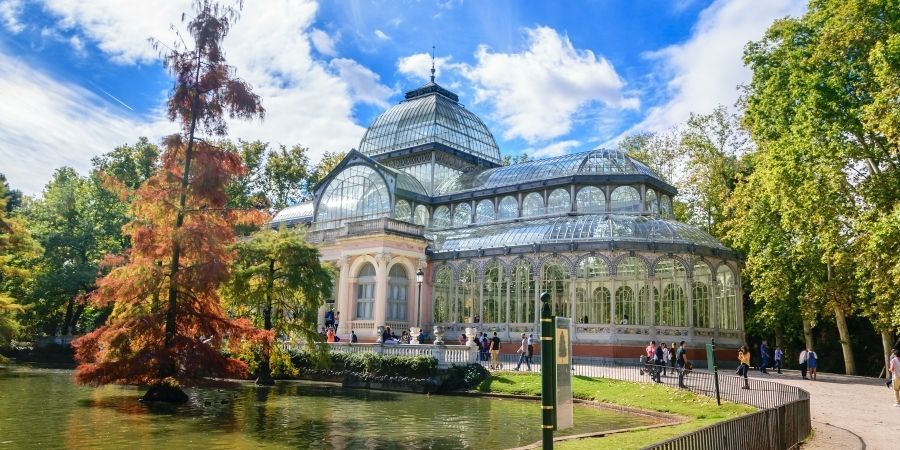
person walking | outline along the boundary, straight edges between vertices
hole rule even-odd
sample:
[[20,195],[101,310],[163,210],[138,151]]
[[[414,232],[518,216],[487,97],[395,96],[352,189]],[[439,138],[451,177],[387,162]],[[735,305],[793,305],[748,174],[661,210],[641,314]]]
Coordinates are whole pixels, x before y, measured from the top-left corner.
[[678,386],[681,388],[686,388],[684,381],[684,374],[686,357],[685,352],[685,341],[681,341],[675,354],[674,361],[676,365],[676,369],[678,377]]
[[653,361],[654,369],[653,374],[654,378],[657,383],[661,383],[661,376],[660,378],[661,371],[661,367],[663,364],[663,355],[662,344],[656,347],[654,354],[654,363]]
[[532,360],[533,356],[534,344],[534,338],[533,333],[529,335],[527,343],[527,355],[526,359],[530,367],[533,361]]
[[767,344],[767,340],[763,340],[760,346],[760,365],[758,369],[762,373],[767,374],[767,368],[769,364],[769,349]]
[[737,375],[743,376],[744,380],[744,386],[742,386],[742,389],[750,389],[748,379],[748,374],[750,362],[750,355],[749,351],[746,346],[742,345],[739,350],[738,356],[739,364],[737,371]]
[[773,368],[776,369],[778,374],[782,374],[782,370],[783,352],[780,346],[776,346],[776,349],[774,355],[774,364]]
[[893,382],[893,388],[895,396],[895,407],[900,407],[900,350],[894,349],[892,351],[892,357],[889,363],[889,372],[891,373]]
[[798,359],[802,377],[802,379],[807,380],[808,360],[808,351],[804,348],[801,352]]
[[521,344],[517,352],[520,354],[518,362],[514,370],[518,372],[523,362],[526,364],[528,371],[531,371],[531,367],[530,362],[527,355],[528,349],[528,339],[525,333],[521,333]]
[[809,378],[812,380],[816,380],[817,371],[818,363],[818,357],[815,351],[811,347],[807,353],[807,358],[809,374]]
[[[667,368],[669,363],[670,355],[670,351],[665,343],[661,343],[662,352],[661,371],[662,371],[661,376],[667,376]],[[674,346],[672,350],[674,351]]]
[[670,357],[668,362],[673,372],[673,374],[676,368],[676,356],[678,345],[676,342],[672,342],[670,348]]
[[494,332],[490,344],[491,365],[491,369],[498,370],[502,367],[499,361],[499,357],[501,341],[496,332]]

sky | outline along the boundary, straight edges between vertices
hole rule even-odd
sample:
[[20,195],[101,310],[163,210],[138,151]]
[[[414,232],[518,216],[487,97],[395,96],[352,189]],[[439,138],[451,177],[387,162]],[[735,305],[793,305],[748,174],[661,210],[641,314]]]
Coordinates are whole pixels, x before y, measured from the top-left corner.
[[[573,0],[564,2],[483,0],[397,0],[374,1],[246,0],[239,20],[225,40],[226,58],[262,97],[266,119],[229,123],[230,138],[309,147],[313,162],[324,153],[356,148],[367,126],[386,109],[402,100],[403,93],[428,82],[433,45],[438,83],[458,93],[461,103],[480,117],[491,130],[503,154],[545,157],[615,145],[622,136],[641,131],[664,131],[681,124],[693,113],[709,113],[719,104],[734,108],[740,85],[750,80],[750,71],[742,63],[742,50],[748,41],[759,39],[775,19],[803,14],[806,2],[794,0]],[[145,136],[154,141],[179,129],[165,118],[164,103],[173,84],[149,39],[174,43],[183,12],[191,10],[191,0],[0,0],[0,169],[14,189],[38,196],[55,169],[66,165],[87,174],[93,157]]]

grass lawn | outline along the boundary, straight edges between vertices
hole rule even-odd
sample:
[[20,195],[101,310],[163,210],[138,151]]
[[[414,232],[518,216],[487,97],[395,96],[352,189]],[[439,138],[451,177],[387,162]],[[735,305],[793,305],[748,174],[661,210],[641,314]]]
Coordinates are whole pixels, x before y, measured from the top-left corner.
[[[606,437],[575,440],[557,443],[558,448],[563,449],[630,448],[638,448],[657,442],[724,420],[757,410],[752,406],[724,402],[719,407],[714,399],[687,391],[653,384],[636,383],[598,378],[574,376],[572,385],[574,398],[627,406],[683,416],[691,419],[687,423],[654,429],[614,434]],[[494,374],[476,389],[482,392],[533,395],[540,395],[541,389],[540,375],[531,373],[515,374],[511,373]]]

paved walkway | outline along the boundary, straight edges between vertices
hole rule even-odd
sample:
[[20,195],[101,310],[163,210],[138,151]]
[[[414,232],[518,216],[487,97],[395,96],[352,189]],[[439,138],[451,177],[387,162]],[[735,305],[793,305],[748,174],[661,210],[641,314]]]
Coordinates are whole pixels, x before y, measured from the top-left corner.
[[888,450],[897,448],[897,437],[900,432],[900,408],[894,407],[894,395],[892,390],[885,387],[884,381],[874,378],[827,374],[819,374],[817,381],[803,380],[798,371],[787,371],[782,375],[772,373],[766,375],[753,371],[750,376],[800,387],[810,392],[814,437],[802,447],[808,449],[863,449]]

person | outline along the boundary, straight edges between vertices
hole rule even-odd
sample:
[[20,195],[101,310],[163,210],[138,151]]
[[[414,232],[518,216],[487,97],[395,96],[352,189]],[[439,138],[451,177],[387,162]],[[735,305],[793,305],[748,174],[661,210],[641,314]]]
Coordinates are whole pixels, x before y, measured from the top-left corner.
[[482,349],[481,360],[484,361],[488,361],[489,357],[490,344],[490,340],[486,332],[483,331],[481,341],[482,345]]
[[629,319],[628,315],[623,315],[623,319],[621,320],[620,325],[628,325]]
[[808,351],[804,348],[801,352],[798,359],[802,377],[802,379],[807,380],[808,358]]
[[589,323],[589,319],[588,315],[584,315],[583,318],[582,322],[583,324],[587,324]]
[[895,396],[895,407],[900,407],[900,350],[894,349],[892,351],[892,357],[889,363],[889,372],[891,373],[893,382],[893,388]]
[[459,340],[458,339],[459,345],[466,345],[466,340],[467,342],[466,336],[465,334],[461,334]]
[[774,355],[774,364],[773,368],[777,371],[778,374],[782,374],[782,368],[783,352],[780,346],[776,346],[776,349]]
[[337,330],[339,326],[340,320],[340,313],[341,312],[337,311],[334,316],[334,329]]
[[651,377],[655,379],[653,367],[653,362],[655,358],[655,353],[656,345],[655,341],[651,340],[648,345],[645,349],[645,353],[643,356],[643,361],[647,366],[646,370]]
[[743,376],[744,380],[744,386],[742,386],[742,389],[750,389],[748,379],[748,374],[750,362],[750,355],[749,351],[746,346],[742,345],[739,350],[738,356],[739,364],[737,371],[737,375]]
[[324,318],[325,327],[328,328],[332,328],[334,325],[334,311],[330,309],[325,313]]
[[684,381],[684,374],[686,358],[685,349],[685,341],[681,341],[675,353],[674,361],[676,365],[676,369],[678,376],[678,386],[681,388],[686,388]]
[[326,342],[330,343],[334,343],[335,342],[334,338],[336,337],[332,328],[327,328],[326,335]]
[[760,346],[760,365],[758,369],[761,373],[768,374],[767,369],[769,362],[769,353],[768,349],[767,340],[763,340]]
[[477,348],[478,355],[480,356],[484,350],[483,344],[481,340],[478,336],[478,333],[476,333],[476,338],[475,336],[474,342]]
[[534,333],[530,334],[527,343],[527,355],[526,359],[528,363],[529,367],[532,362],[534,346],[534,338],[533,334]]
[[390,327],[385,327],[382,333],[382,343],[388,343],[388,341],[392,339],[391,338]]
[[418,340],[419,344],[425,344],[426,337],[425,333],[423,329],[420,329],[419,335],[418,336]]
[[521,364],[525,361],[528,371],[531,371],[531,367],[530,362],[527,355],[528,349],[528,339],[525,333],[521,333],[521,344],[517,352],[520,354],[518,362],[515,368],[515,371],[519,371]]
[[490,344],[491,365],[491,369],[498,370],[502,367],[499,361],[499,357],[501,341],[496,332],[494,332]]
[[668,364],[670,357],[670,351],[667,345],[663,341],[660,345],[662,352],[662,358],[659,362],[661,365],[661,376],[667,376],[667,370]]
[[655,350],[654,355],[654,372],[653,370],[654,379],[657,383],[661,383],[660,372],[661,374],[661,366],[663,366],[663,354],[662,345],[658,345]]
[[676,365],[676,356],[678,345],[676,342],[672,342],[670,348],[670,352],[669,359],[667,362],[670,366],[672,370],[673,373],[675,373]]
[[815,351],[812,348],[808,349],[807,358],[809,374],[809,378],[812,380],[816,380],[818,361],[818,357]]
[[352,343],[356,343],[358,342],[358,338],[356,334],[355,335],[355,331],[351,330],[351,334],[350,341]]

